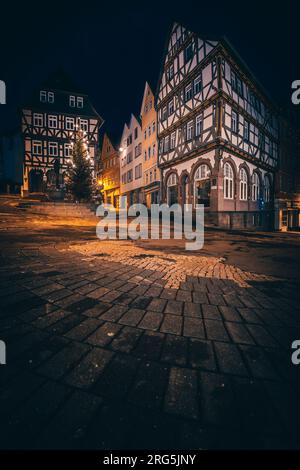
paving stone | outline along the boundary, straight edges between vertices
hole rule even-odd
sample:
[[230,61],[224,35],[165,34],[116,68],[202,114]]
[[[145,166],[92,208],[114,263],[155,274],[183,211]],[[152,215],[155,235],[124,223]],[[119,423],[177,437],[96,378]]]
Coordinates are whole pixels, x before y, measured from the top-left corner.
[[220,305],[219,310],[224,320],[228,321],[229,322],[242,322],[243,320],[236,308],[233,307],[221,306]]
[[145,309],[146,309],[151,301],[151,298],[142,296],[138,296],[132,301],[130,305],[132,308]]
[[[193,292],[193,302],[195,303],[204,304],[208,304],[208,298],[206,294],[206,293],[197,290]],[[187,299],[190,300],[192,299]]]
[[62,319],[66,318],[67,316],[72,315],[71,312],[69,312],[59,309],[57,309],[44,316],[39,316],[36,320],[32,321],[32,325],[33,325],[38,328],[46,328]]
[[71,368],[75,366],[78,362],[89,350],[89,346],[79,343],[71,343],[70,345],[64,348],[39,367],[38,372],[43,375],[53,379],[57,380],[67,373]]
[[255,343],[253,339],[249,333],[245,325],[241,323],[229,322],[225,322],[226,327],[229,334],[234,342],[244,344],[254,345]]
[[165,336],[161,333],[154,332],[150,331],[146,331],[142,336],[138,343],[137,347],[134,350],[134,354],[138,357],[149,360],[158,360],[160,356],[163,344],[164,338]]
[[166,412],[182,416],[188,418],[197,419],[199,414],[198,395],[197,376],[196,372],[190,369],[186,369],[173,367],[170,372],[168,387],[165,399],[165,406],[164,408]]
[[64,309],[69,309],[69,307],[85,299],[84,297],[78,294],[71,293],[73,294],[71,295],[55,301],[55,304]]
[[103,402],[100,398],[91,394],[79,390],[74,392],[70,399],[65,404],[58,414],[56,414],[49,424],[40,434],[37,440],[36,445],[38,448],[49,449],[49,448],[64,449],[78,448],[79,441],[83,439],[88,425]]
[[102,297],[107,293],[109,292],[109,289],[105,287],[98,287],[98,288],[87,293],[85,294],[89,297],[94,299],[98,299]]
[[114,301],[115,304],[128,305],[129,305],[134,301],[136,297],[135,296],[128,293],[123,293],[118,297]]
[[243,319],[245,321],[248,323],[261,324],[263,324],[263,321],[259,318],[255,312],[255,310],[250,308],[236,308]]
[[161,295],[163,289],[160,287],[155,286],[151,286],[145,293],[146,296],[157,298]]
[[115,301],[121,297],[122,293],[122,292],[115,290],[111,290],[101,297],[101,301],[106,302],[111,302]]
[[160,328],[160,331],[164,333],[171,333],[176,335],[180,335],[182,330],[182,326],[183,320],[181,316],[175,315],[165,314],[164,317],[163,322]]
[[184,317],[184,327],[183,332],[184,336],[192,337],[196,338],[205,339],[205,335],[203,321],[202,319],[191,317]]
[[201,398],[201,414],[204,424],[224,427],[227,429],[234,428],[238,429],[240,425],[236,404],[236,400],[229,377],[219,374],[211,372],[201,372],[200,375],[201,380],[200,381],[201,390],[200,394]]
[[203,304],[202,307],[203,317],[207,319],[216,320],[222,320],[222,318],[219,309],[214,305],[209,305]]
[[121,325],[109,322],[106,322],[102,325],[93,333],[86,339],[86,342],[95,346],[103,347],[109,344],[120,330],[121,329]]
[[98,379],[93,389],[93,393],[111,399],[111,397],[116,398],[124,397],[132,383],[137,371],[139,361],[137,358],[127,355],[122,355],[117,353],[106,366],[105,369]]
[[248,329],[258,345],[266,347],[279,347],[279,345],[263,326],[259,325],[247,325],[247,329]]
[[175,365],[184,366],[187,364],[188,350],[188,343],[187,339],[180,336],[166,335],[165,341],[163,347],[161,358],[162,361]]
[[215,320],[211,320],[205,319],[204,321],[207,335],[208,339],[212,340],[221,341],[229,341],[229,338],[225,328],[223,322]]
[[150,303],[146,309],[155,312],[159,312],[159,313],[163,312],[164,309],[166,305],[167,301],[163,299],[155,298],[150,302]]
[[93,348],[93,350],[88,353],[71,372],[64,378],[64,382],[68,384],[79,388],[88,389],[95,383],[97,379],[102,373],[104,369],[111,359],[113,355],[113,353],[107,350],[99,348]]
[[167,367],[157,363],[149,361],[140,365],[135,380],[128,397],[129,401],[138,406],[143,406],[149,408],[158,408],[162,404],[165,389],[168,379],[169,372]]
[[191,302],[185,302],[184,305],[184,315],[194,317],[202,317],[201,312],[201,308],[200,304],[195,304]]
[[73,314],[66,316],[54,324],[48,327],[47,331],[52,333],[55,334],[59,334],[63,335],[71,329],[72,329],[79,324],[86,318],[81,315]]
[[76,289],[76,292],[82,295],[86,295],[99,288],[98,284],[92,283],[88,283],[83,286]]
[[165,313],[168,313],[176,315],[182,315],[183,306],[183,302],[172,300],[168,300],[165,310]]
[[[128,307],[127,306],[119,305],[115,305],[105,311],[100,317],[102,320],[106,320],[114,322],[119,320],[124,313],[128,311]],[[107,304],[108,306],[111,304]]]
[[125,326],[116,338],[112,341],[111,346],[112,349],[117,351],[130,353],[132,349],[133,350],[136,345],[139,338],[142,333],[142,331],[128,326]]
[[221,372],[229,374],[245,376],[249,375],[241,355],[236,345],[228,343],[219,342],[215,342],[214,345],[217,357],[217,359]]
[[57,302],[61,300],[74,295],[72,291],[67,289],[60,289],[62,290],[57,290],[48,294],[43,294],[43,298],[49,302]]
[[241,301],[236,294],[231,294],[223,294],[223,298],[228,306],[231,307],[243,307],[244,305]]
[[140,322],[143,317],[145,313],[145,310],[131,308],[119,319],[119,323],[122,324],[130,326],[135,326]]
[[87,318],[66,333],[66,337],[77,341],[83,340],[88,336],[100,326],[104,323],[100,320],[93,318]]
[[109,310],[112,306],[111,304],[98,301],[97,302],[94,306],[94,307],[87,309],[89,310],[84,310],[83,315],[89,317],[99,317],[105,312]]
[[219,306],[223,305],[224,307],[226,304],[222,296],[222,295],[215,293],[208,293],[207,295],[209,302],[212,305]]
[[[179,289],[177,292],[176,299],[177,301],[190,302],[192,301],[192,295],[190,291],[186,290]],[[195,300],[194,301],[195,303]]]
[[213,348],[211,341],[199,340],[200,339],[191,338],[189,341],[189,365],[194,368],[198,368],[203,369],[214,371],[216,370],[216,363],[215,356]]
[[251,371],[254,377],[262,379],[278,380],[278,375],[270,362],[267,358],[262,349],[258,347],[254,346],[241,345],[240,348],[246,360],[247,364]]
[[177,292],[177,290],[175,289],[164,288],[161,293],[160,296],[160,298],[168,300],[175,300]]
[[143,329],[156,331],[157,330],[158,330],[162,322],[164,317],[163,314],[162,314],[155,312],[147,311],[141,322],[139,323],[138,327]]

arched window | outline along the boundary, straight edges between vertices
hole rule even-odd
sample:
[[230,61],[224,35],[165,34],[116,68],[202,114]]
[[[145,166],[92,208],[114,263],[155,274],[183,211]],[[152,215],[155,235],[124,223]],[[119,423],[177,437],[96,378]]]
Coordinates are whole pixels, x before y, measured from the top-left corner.
[[178,178],[176,173],[171,173],[168,178],[167,181],[167,204],[170,205],[174,204],[178,202]]
[[257,201],[259,199],[260,191],[260,182],[258,174],[255,171],[252,176],[252,199],[253,201]]
[[240,173],[240,200],[246,201],[248,197],[248,178],[246,170],[243,168],[241,168]]
[[264,180],[264,202],[270,202],[270,179],[268,175],[265,175]]
[[209,166],[206,164],[201,164],[195,173],[194,180],[194,186],[195,204],[204,204],[205,207],[209,207],[210,203],[210,191],[211,187],[210,178],[211,172]]
[[234,195],[234,186],[233,171],[232,167],[229,163],[225,163],[224,168],[224,198],[227,199],[233,199]]

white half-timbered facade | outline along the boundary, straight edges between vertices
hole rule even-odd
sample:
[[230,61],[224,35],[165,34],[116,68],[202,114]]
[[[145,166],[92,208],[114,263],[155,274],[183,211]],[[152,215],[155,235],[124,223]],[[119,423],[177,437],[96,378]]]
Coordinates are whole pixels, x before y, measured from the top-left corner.
[[22,131],[24,146],[23,181],[22,192],[23,196],[35,192],[45,192],[64,187],[64,178],[71,152],[71,147],[74,131],[80,129],[85,133],[88,144],[88,150],[91,161],[91,166],[94,172],[98,143],[99,129],[103,123],[102,119],[92,106],[88,96],[76,88],[64,73],[60,72],[52,77],[36,91],[29,103],[22,107]]
[[201,38],[178,23],[174,23],[170,32],[165,50],[156,96],[158,144],[158,162],[161,172],[161,193],[162,201],[172,203],[204,204],[207,213],[206,220],[218,225],[247,227],[270,226],[272,217],[274,186],[274,175],[278,162],[278,120],[276,110],[266,93],[229,43],[225,40],[212,40]]

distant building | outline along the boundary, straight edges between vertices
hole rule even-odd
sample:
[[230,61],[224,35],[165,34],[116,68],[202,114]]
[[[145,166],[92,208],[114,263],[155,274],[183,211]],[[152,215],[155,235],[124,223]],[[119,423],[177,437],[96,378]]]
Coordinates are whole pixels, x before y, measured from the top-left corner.
[[157,159],[158,151],[157,147],[156,120],[156,113],[154,105],[154,95],[148,83],[146,81],[144,92],[140,115],[141,116],[142,134],[142,144],[143,166],[143,180],[145,200],[147,207],[154,203],[159,203],[160,178],[159,176],[160,172],[157,166]]
[[21,132],[17,129],[13,131],[0,136],[0,192],[5,193],[19,193],[21,188],[23,175],[22,171],[23,165],[23,144]]
[[101,152],[100,165],[100,170],[98,176],[98,183],[100,188],[102,188],[102,192],[104,199],[105,203],[113,204],[117,208],[119,203],[120,187],[120,162],[118,145],[114,145],[111,140],[105,132],[103,139]]
[[169,203],[191,203],[194,209],[196,204],[205,204],[205,220],[213,225],[231,228],[267,229],[274,227],[274,177],[278,164],[278,124],[277,111],[264,90],[234,49],[226,40],[213,40],[203,39],[178,23],[174,23],[170,32],[163,59],[156,98],[159,148],[158,160],[162,175],[162,200]]
[[135,203],[144,203],[143,172],[142,138],[141,123],[132,113],[129,123],[124,125],[120,146],[120,193],[127,197],[127,204],[131,205]]
[[283,231],[296,229],[299,230],[300,226],[300,135],[297,124],[294,119],[291,113],[283,111],[280,117],[280,132],[279,163],[275,178],[275,229]]
[[59,168],[59,183],[63,187],[65,174],[71,150],[72,135],[77,128],[85,132],[88,140],[88,149],[91,160],[91,166],[94,171],[95,158],[98,145],[98,133],[103,121],[92,105],[88,96],[74,85],[69,77],[63,72],[57,72],[37,89],[30,100],[22,107],[22,130],[24,145],[24,154],[22,195],[26,196],[30,193],[51,191],[56,184],[57,179],[54,168]]

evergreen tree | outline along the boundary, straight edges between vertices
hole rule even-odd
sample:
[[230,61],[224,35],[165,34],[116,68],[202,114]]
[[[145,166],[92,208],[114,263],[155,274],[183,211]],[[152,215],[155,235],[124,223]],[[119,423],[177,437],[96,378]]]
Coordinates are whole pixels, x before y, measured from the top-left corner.
[[72,195],[74,200],[81,202],[82,201],[87,201],[91,199],[93,188],[93,182],[91,162],[88,151],[87,141],[84,134],[81,130],[76,130],[73,137],[72,148],[67,175],[66,188]]

